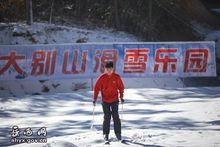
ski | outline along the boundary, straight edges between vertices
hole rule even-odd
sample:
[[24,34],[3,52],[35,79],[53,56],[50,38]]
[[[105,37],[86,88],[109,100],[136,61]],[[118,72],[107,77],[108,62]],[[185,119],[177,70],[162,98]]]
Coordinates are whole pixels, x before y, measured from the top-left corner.
[[130,140],[124,139],[120,141],[122,144],[130,145],[132,141]]
[[110,145],[110,141],[105,141],[104,145],[105,144],[106,145]]

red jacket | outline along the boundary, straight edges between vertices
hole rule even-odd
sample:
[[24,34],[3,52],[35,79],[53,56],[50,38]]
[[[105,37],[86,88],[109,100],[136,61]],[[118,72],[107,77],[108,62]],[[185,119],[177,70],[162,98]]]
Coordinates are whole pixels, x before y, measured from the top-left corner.
[[120,93],[120,98],[123,98],[124,88],[123,82],[122,81],[119,75],[115,73],[113,73],[110,75],[106,74],[102,74],[97,80],[94,89],[94,101],[97,101],[97,96],[98,98],[99,91],[101,91],[102,99],[103,102],[111,103],[117,101],[118,99],[118,93]]

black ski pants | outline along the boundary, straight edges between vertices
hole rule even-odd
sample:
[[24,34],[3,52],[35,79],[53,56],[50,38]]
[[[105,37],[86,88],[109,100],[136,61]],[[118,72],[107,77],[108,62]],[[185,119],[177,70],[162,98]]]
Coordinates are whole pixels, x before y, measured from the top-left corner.
[[117,102],[110,103],[102,102],[102,106],[104,114],[103,129],[103,134],[109,134],[110,130],[110,126],[111,116],[113,117],[114,125],[114,130],[115,134],[121,134],[121,122],[119,117],[118,110],[119,101],[115,101]]

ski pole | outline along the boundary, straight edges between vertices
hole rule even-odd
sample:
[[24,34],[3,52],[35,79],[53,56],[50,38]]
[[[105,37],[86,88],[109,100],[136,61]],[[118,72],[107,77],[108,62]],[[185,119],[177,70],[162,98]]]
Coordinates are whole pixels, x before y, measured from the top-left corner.
[[95,108],[95,104],[93,107],[93,114],[92,123],[90,129],[93,129],[94,123],[94,118]]
[[123,119],[123,103],[121,103],[121,119]]
[[[123,113],[123,103],[121,103],[121,127],[122,129],[122,125]],[[123,139],[121,135],[121,137],[121,142]]]

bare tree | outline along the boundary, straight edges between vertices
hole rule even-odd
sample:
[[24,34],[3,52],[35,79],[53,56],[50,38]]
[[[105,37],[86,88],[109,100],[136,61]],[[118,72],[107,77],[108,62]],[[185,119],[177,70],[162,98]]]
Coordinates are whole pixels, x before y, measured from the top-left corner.
[[148,13],[149,22],[148,20],[149,26],[148,35],[148,39],[151,41],[153,41],[153,37],[152,34],[153,36],[152,31],[153,27],[152,20],[152,0],[147,1],[149,2],[148,5],[149,9],[148,7],[149,11],[149,15]]
[[54,1],[55,0],[52,0],[51,3],[50,13],[49,24],[51,24],[52,20],[53,9]]
[[27,20],[27,24],[32,25],[33,21],[33,13],[32,4],[32,0],[26,0],[26,10]]
[[114,0],[114,7],[113,8],[115,16],[115,26],[118,30],[119,26],[119,19],[118,6],[118,0]]

